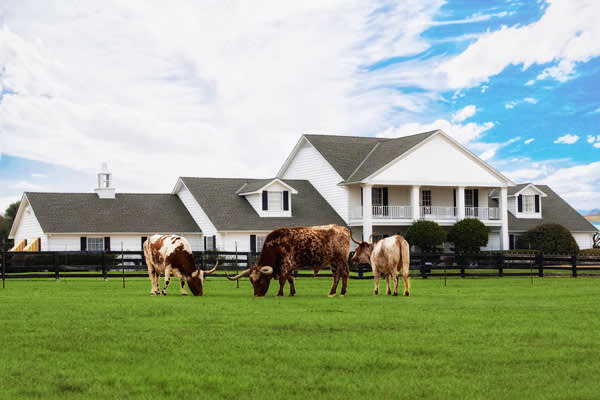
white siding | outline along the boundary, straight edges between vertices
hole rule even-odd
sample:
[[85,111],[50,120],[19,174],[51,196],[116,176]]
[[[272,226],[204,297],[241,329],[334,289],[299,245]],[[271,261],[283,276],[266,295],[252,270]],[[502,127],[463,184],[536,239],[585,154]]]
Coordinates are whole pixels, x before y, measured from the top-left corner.
[[406,206],[410,205],[410,188],[405,187],[392,186],[388,188],[388,204],[391,206],[397,205],[398,206]]
[[[237,241],[237,248],[238,252],[246,252],[250,251],[250,235],[254,234],[258,236],[265,236],[271,231],[259,231],[255,232],[222,232],[221,234],[222,242],[225,246],[224,251],[235,251],[235,246]],[[257,252],[260,252],[262,250],[257,248]]]
[[[245,196],[245,197],[260,217],[292,217],[292,198],[291,193],[288,198],[289,203],[289,209],[286,211],[281,210],[277,211],[267,210],[262,210],[262,193],[260,194],[253,194]],[[269,186],[269,191],[275,191],[275,189]],[[282,187],[278,192],[284,190],[284,186],[278,185]]]
[[494,187],[505,185],[503,181],[480,163],[442,136],[438,135],[433,138],[418,148],[393,163],[384,170],[371,178],[371,183],[376,184],[380,183],[387,184],[413,184],[423,186],[458,186],[477,187],[481,186]]
[[348,188],[338,185],[343,179],[313,146],[305,140],[287,168],[282,174],[281,179],[299,179],[308,180],[325,199],[347,223],[348,220],[348,201],[349,197]]
[[47,245],[48,247],[47,239],[39,223],[31,206],[24,200],[26,202],[24,211],[21,218],[20,218],[18,226],[15,232],[14,242],[17,243],[23,239],[27,239],[28,244],[35,239],[39,237],[41,240],[42,251],[48,250]]
[[593,248],[593,237],[594,233],[575,233],[571,232],[578,245],[581,250]]
[[517,201],[516,197],[508,197],[508,211],[512,213],[512,214],[516,216],[517,214]]
[[186,186],[182,184],[179,189],[177,193],[176,193],[184,205],[188,210],[196,223],[200,228],[203,234],[207,236],[211,236],[216,234],[217,230],[201,207],[200,206]]
[[[81,247],[80,242],[80,237],[84,235],[60,235],[56,234],[48,237],[48,241],[49,251],[80,251]],[[97,237],[101,237],[98,234]],[[95,237],[97,236],[93,235]]]
[[486,247],[482,247],[481,250],[499,250],[501,249],[500,242],[500,233],[498,232],[490,232],[488,238],[488,243]]
[[[150,237],[155,233],[137,234],[118,234],[110,233],[81,234],[52,234],[47,238],[48,248],[42,250],[55,251],[79,251],[81,247],[80,237],[100,237],[98,238],[110,237],[111,251],[120,251],[122,242],[124,251],[142,251],[141,239],[143,236]],[[184,235],[180,233],[173,232],[172,234],[177,234],[185,237],[188,241],[193,251],[202,251],[202,238],[201,234]],[[165,234],[171,234],[168,232],[162,232]]]

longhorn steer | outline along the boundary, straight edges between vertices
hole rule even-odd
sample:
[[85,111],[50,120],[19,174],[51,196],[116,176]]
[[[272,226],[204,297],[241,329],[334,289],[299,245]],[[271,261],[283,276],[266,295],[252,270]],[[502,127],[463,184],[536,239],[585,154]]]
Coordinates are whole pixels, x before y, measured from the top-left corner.
[[407,241],[401,235],[395,235],[380,240],[373,244],[364,241],[360,242],[352,239],[358,246],[352,259],[352,264],[357,264],[366,263],[371,265],[375,280],[374,296],[379,293],[379,282],[380,276],[384,275],[386,280],[387,290],[387,295],[391,294],[390,281],[390,275],[394,280],[394,296],[398,296],[398,288],[399,282],[398,275],[401,270],[404,283],[404,296],[410,296],[410,280],[409,276],[410,254],[410,247]]
[[184,286],[186,281],[194,296],[202,296],[204,279],[206,274],[211,274],[216,270],[218,262],[212,270],[208,271],[202,270],[196,266],[195,260],[189,244],[185,238],[175,235],[154,235],[144,242],[143,248],[149,276],[152,282],[151,295],[157,295],[161,294],[159,287],[159,276],[164,273],[165,281],[162,295],[166,295],[167,288],[170,282],[170,275],[173,274],[180,279],[181,285],[181,292],[185,297],[187,294]]
[[335,296],[340,277],[342,281],[341,296],[346,295],[347,283],[349,275],[348,259],[350,247],[350,233],[347,228],[336,225],[286,228],[276,229],[267,235],[257,264],[234,277],[227,277],[231,280],[236,280],[244,276],[248,276],[253,286],[255,297],[263,297],[268,290],[271,279],[279,279],[280,289],[276,296],[283,296],[283,289],[286,281],[290,283],[290,296],[296,295],[293,272],[302,267],[313,267],[316,272],[325,265],[330,265],[333,276],[333,284],[329,293],[330,297]]

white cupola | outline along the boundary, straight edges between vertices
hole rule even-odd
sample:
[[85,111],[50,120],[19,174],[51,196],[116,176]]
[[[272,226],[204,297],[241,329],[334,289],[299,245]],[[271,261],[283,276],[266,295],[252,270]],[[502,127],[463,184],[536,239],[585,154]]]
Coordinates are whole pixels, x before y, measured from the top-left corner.
[[111,199],[115,199],[115,193],[116,189],[111,186],[112,182],[112,175],[109,171],[106,162],[102,163],[102,167],[101,171],[97,173],[98,181],[98,187],[94,191],[100,198]]

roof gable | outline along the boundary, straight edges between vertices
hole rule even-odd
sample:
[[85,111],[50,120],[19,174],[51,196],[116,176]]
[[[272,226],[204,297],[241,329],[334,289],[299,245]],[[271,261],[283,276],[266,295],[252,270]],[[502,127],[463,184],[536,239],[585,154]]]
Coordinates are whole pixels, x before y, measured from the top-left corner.
[[258,180],[244,184],[236,193],[239,193],[240,196],[244,196],[252,194],[260,194],[262,191],[269,190],[269,188],[281,186],[293,194],[298,194],[297,190],[292,187],[278,178]]

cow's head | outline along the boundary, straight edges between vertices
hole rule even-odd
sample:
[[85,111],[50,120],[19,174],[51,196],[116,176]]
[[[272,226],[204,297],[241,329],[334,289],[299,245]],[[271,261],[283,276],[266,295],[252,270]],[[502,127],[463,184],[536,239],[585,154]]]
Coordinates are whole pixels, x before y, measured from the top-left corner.
[[206,271],[202,270],[197,267],[195,271],[187,277],[187,284],[191,291],[194,296],[203,296],[203,287],[205,276],[213,273],[217,270],[218,260],[213,269]]
[[228,280],[237,280],[244,276],[248,276],[251,283],[252,283],[254,290],[254,297],[263,297],[268,290],[271,280],[273,276],[273,268],[269,266],[264,266],[260,267],[256,265],[233,277],[227,276]]
[[360,242],[357,241],[352,238],[352,241],[359,245],[356,247],[354,255],[351,260],[353,264],[370,264],[370,258],[373,248],[373,244],[364,241]]

